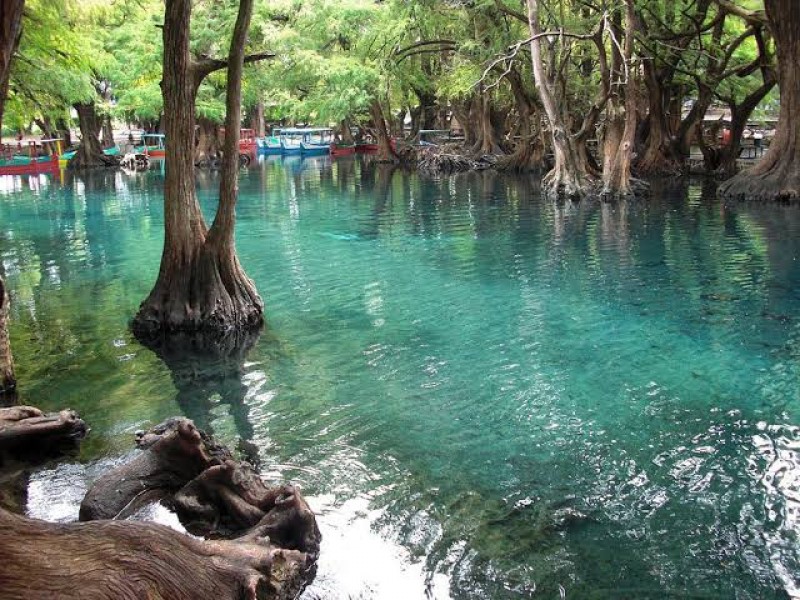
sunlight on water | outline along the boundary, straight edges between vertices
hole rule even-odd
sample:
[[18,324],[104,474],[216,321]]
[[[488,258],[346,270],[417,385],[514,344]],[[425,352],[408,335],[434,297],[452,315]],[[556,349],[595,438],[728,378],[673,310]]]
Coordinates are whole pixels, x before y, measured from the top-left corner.
[[[0,177],[0,263],[13,295],[12,336],[24,401],[50,409],[75,407],[93,428],[77,456],[31,473],[26,508],[32,517],[72,521],[86,487],[109,466],[131,454],[134,431],[176,414],[187,415],[258,465],[266,478],[297,481],[318,514],[324,541],[318,576],[304,599],[703,597],[748,599],[800,597],[800,260],[800,208],[779,206],[727,208],[716,202],[712,183],[654,182],[651,202],[627,204],[552,204],[539,199],[537,179],[476,172],[432,179],[350,159],[269,157],[241,174],[237,234],[240,259],[265,299],[268,327],[244,360],[214,364],[194,355],[163,360],[133,340],[126,325],[157,273],[163,232],[163,173],[97,173],[82,177]],[[217,173],[199,172],[198,189],[205,215],[213,215],[219,182]],[[181,528],[172,514],[159,506],[135,515]]]

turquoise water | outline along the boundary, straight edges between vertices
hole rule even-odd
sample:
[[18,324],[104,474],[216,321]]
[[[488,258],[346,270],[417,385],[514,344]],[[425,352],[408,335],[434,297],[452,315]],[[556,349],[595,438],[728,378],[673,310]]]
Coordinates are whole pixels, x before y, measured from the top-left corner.
[[[154,281],[160,255],[163,221],[161,172],[98,174],[67,179],[3,178],[0,182],[0,258],[13,295],[12,335],[23,400],[49,409],[78,408],[93,430],[74,461],[50,465],[31,476],[28,514],[55,520],[74,519],[86,484],[131,449],[132,431],[175,414],[186,414],[259,462],[267,476],[298,481],[318,514],[324,537],[319,576],[304,598],[800,598],[800,210],[788,206],[724,208],[715,201],[713,185],[675,181],[654,182],[652,201],[640,204],[553,204],[539,198],[536,179],[483,172],[432,179],[350,160],[271,158],[241,173],[237,237],[240,259],[265,299],[268,327],[243,361],[213,365],[196,357],[167,364],[132,339],[126,324]],[[207,173],[197,179],[204,211],[213,214],[218,177]],[[173,523],[163,508],[148,516]]]

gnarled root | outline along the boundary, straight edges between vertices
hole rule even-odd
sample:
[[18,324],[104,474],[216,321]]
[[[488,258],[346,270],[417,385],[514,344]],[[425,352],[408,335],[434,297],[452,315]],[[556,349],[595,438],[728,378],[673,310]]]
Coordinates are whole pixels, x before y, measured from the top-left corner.
[[248,536],[232,541],[204,541],[191,538],[161,525],[137,522],[100,521],[87,523],[55,524],[17,516],[0,508],[0,587],[3,597],[12,600],[40,598],[137,600],[143,598],[170,600],[188,600],[197,598],[283,600],[295,598],[313,570],[313,558],[299,551],[277,548],[264,534],[266,527],[256,527]]
[[137,433],[137,443],[144,451],[131,461],[116,468],[100,477],[88,491],[81,505],[80,520],[109,519],[129,514],[143,504],[161,498],[172,507],[185,527],[194,534],[221,536],[241,535],[254,527],[265,531],[274,544],[286,549],[297,550],[315,557],[319,550],[320,535],[313,513],[299,492],[291,485],[270,486],[265,484],[249,464],[235,461],[227,448],[216,443],[186,418],[173,418],[145,433]]
[[64,410],[57,413],[45,414],[37,408],[29,406],[15,406],[0,409],[0,451],[20,457],[30,453],[39,456],[75,443],[84,437],[87,431],[86,425],[73,410]]

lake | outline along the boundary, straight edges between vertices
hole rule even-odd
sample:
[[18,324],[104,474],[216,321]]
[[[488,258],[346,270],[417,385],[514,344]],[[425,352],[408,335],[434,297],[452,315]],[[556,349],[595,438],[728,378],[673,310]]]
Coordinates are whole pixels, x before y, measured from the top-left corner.
[[[102,471],[133,453],[133,432],[182,413],[258,464],[267,479],[296,481],[317,513],[324,538],[318,575],[304,599],[545,598],[800,598],[800,208],[783,206],[722,206],[710,181],[654,180],[651,200],[617,204],[548,202],[539,196],[538,178],[483,172],[433,178],[347,158],[269,157],[241,173],[236,235],[240,260],[265,300],[267,327],[242,361],[211,361],[195,355],[166,362],[134,340],[127,324],[156,279],[163,237],[163,172],[0,178],[0,258],[13,299],[11,333],[23,401],[50,410],[74,407],[93,429],[77,456],[47,465],[30,475],[27,514],[56,521],[74,520],[86,486]],[[212,216],[218,195],[219,174],[199,171],[197,185],[205,214]],[[146,517],[177,525],[167,510],[153,506]]]

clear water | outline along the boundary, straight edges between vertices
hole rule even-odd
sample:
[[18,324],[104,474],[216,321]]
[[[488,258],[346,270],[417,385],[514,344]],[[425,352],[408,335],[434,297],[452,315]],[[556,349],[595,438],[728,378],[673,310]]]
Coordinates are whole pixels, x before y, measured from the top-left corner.
[[[800,210],[780,206],[724,208],[715,201],[713,186],[675,181],[654,183],[654,199],[641,205],[553,204],[540,199],[535,178],[512,178],[486,172],[431,179],[347,160],[271,158],[242,174],[237,239],[241,260],[267,302],[268,327],[239,370],[195,360],[169,367],[130,337],[126,323],[155,280],[162,241],[162,174],[98,174],[61,181],[38,178],[1,178],[0,189],[0,258],[14,296],[12,335],[24,400],[52,410],[68,405],[79,410],[93,428],[77,459],[44,467],[31,476],[28,514],[55,520],[75,519],[84,488],[100,471],[132,450],[132,431],[175,414],[187,414],[234,446],[257,455],[267,476],[298,481],[317,509],[324,537],[320,573],[304,598],[800,598]],[[205,211],[213,212],[218,178],[200,173],[198,183]],[[163,509],[153,509],[148,517],[173,522]]]

